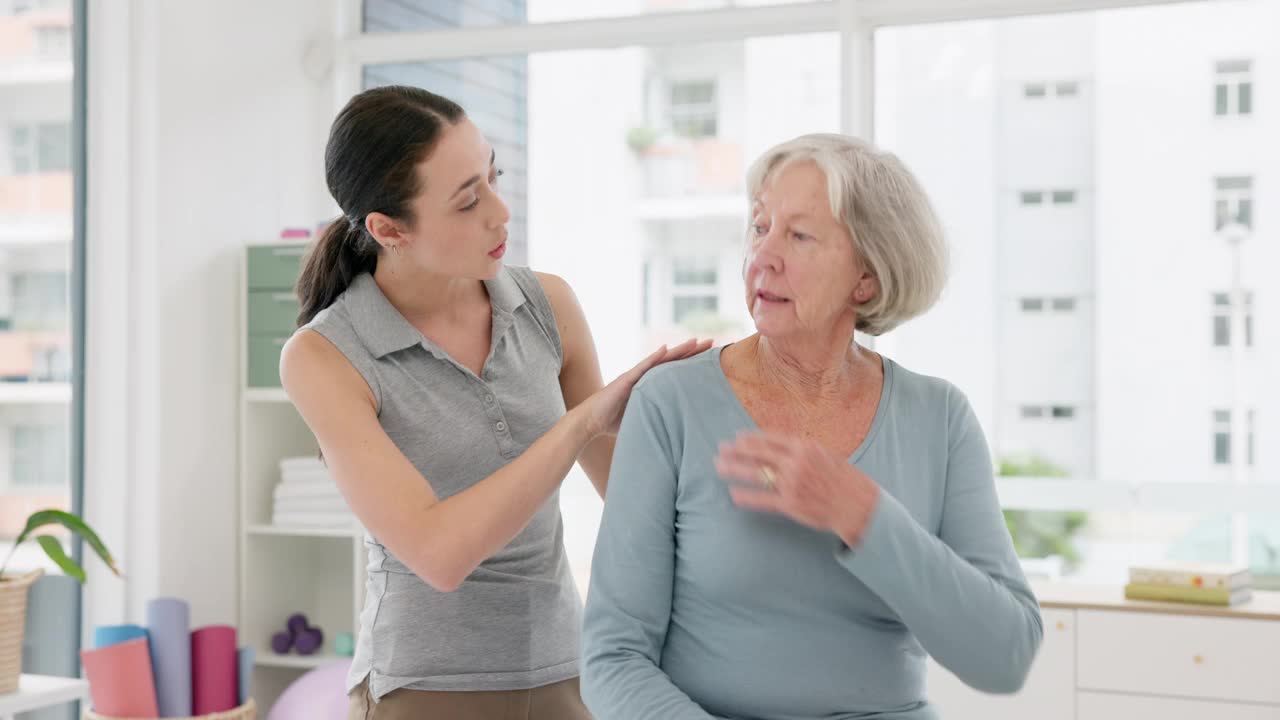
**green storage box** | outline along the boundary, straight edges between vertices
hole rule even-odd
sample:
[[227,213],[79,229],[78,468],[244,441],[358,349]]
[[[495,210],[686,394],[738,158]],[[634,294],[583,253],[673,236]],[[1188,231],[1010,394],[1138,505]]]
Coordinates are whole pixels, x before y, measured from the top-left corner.
[[300,274],[302,259],[307,249],[306,245],[279,245],[275,246],[260,246],[250,247],[248,251],[248,286],[250,290],[267,289],[276,289],[289,290],[294,287]]

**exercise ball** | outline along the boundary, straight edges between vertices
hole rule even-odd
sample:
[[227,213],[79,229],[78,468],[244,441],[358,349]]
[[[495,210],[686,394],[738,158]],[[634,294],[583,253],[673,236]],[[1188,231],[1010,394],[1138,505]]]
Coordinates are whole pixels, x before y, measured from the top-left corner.
[[305,673],[287,687],[270,709],[267,720],[345,720],[348,714],[349,704],[346,689],[346,679],[352,660],[347,659],[325,664]]

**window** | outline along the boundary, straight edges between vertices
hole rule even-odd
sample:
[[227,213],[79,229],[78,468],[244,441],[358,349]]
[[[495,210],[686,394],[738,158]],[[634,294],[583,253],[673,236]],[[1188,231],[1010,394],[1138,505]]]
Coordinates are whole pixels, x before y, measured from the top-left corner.
[[27,331],[58,330],[66,328],[68,316],[68,273],[58,271],[50,272],[23,271],[13,274],[10,280],[13,295],[11,325],[13,329]]
[[1065,405],[1052,405],[1048,406],[1034,405],[1022,405],[1020,408],[1020,414],[1023,419],[1036,420],[1046,419],[1050,418],[1055,419],[1071,419],[1075,417],[1076,411],[1076,407]]
[[688,138],[707,138],[717,136],[717,124],[716,81],[673,82],[670,92],[670,125],[676,135]]
[[1215,204],[1216,229],[1221,229],[1229,223],[1238,223],[1252,230],[1253,224],[1253,199],[1252,194],[1253,182],[1251,177],[1242,176],[1215,178],[1216,195]]
[[[945,377],[969,393],[996,458],[1040,454],[1060,465],[1025,477],[1054,477],[1064,492],[1023,494],[1035,503],[1052,494],[1055,512],[1088,514],[1083,526],[1075,518],[1043,545],[1063,554],[1073,579],[1122,582],[1117,557],[1138,563],[1200,539],[1162,528],[1135,535],[1124,520],[1168,509],[1155,506],[1180,493],[1113,493],[1106,483],[1202,483],[1219,475],[1203,439],[1218,398],[1170,404],[1167,389],[1213,360],[1214,349],[1169,332],[1158,299],[1189,292],[1196,303],[1222,290],[1223,276],[1162,269],[1218,267],[1204,202],[1168,202],[1217,174],[1265,176],[1270,163],[1265,136],[1228,137],[1237,123],[1186,123],[1187,108],[1203,107],[1206,80],[1223,79],[1228,114],[1252,112],[1252,77],[1216,73],[1220,47],[1244,59],[1270,52],[1267,34],[1242,31],[1242,19],[1262,28],[1274,17],[1246,2],[1230,14],[1203,2],[1097,11],[1076,0],[1061,5],[1069,14],[990,19],[991,3],[805,3],[804,7],[753,9],[756,0],[475,1],[363,0],[364,34],[338,40],[366,82],[409,82],[456,98],[469,110],[488,101],[490,125],[514,129],[525,176],[508,176],[504,191],[525,203],[529,265],[565,276],[584,303],[606,375],[623,370],[659,344],[689,337],[673,320],[719,316],[718,342],[735,340],[752,329],[740,299],[742,170],[768,145],[803,132],[841,131],[867,135],[911,166],[936,205],[960,262],[942,300],[924,318],[877,339],[877,348],[912,369]],[[458,33],[440,30],[452,56],[406,63],[404,40],[378,34],[706,9],[710,15],[613,20],[592,24],[605,38],[562,32]],[[600,502],[576,473],[561,492],[571,564],[582,580]],[[1016,333],[1001,323],[1052,322],[1046,312],[1072,324],[1069,334],[1032,326],[1023,357],[1007,361],[1002,342]],[[1232,148],[1211,171],[1168,161],[1168,147]],[[873,63],[844,46],[859,12],[874,13]],[[716,259],[718,293],[696,289],[699,271],[675,268],[676,258]],[[509,83],[510,102],[480,93],[475,74]],[[1070,239],[1028,249],[1027,236]],[[1254,286],[1259,309],[1273,305],[1263,286]],[[1224,216],[1253,218],[1237,200]],[[566,227],[563,213],[572,206],[582,219]],[[610,177],[609,183],[572,183],[581,177]],[[1231,167],[1235,158],[1248,158],[1259,167]],[[1017,511],[1018,493],[1000,495]],[[1187,64],[1202,75],[1187,83]]]
[[1024,190],[1019,193],[1021,205],[1042,205],[1048,200],[1054,205],[1066,205],[1075,204],[1077,197],[1077,191],[1069,189],[1041,190]]
[[30,127],[25,126],[12,126],[10,130],[10,164],[11,172],[16,175],[23,175],[33,173],[36,166],[35,153]]
[[65,57],[70,55],[70,28],[66,26],[49,25],[45,26],[38,26],[34,28],[36,50],[39,55],[47,57]]
[[675,258],[673,263],[672,320],[673,324],[682,325],[705,314],[715,315],[718,311],[718,272],[715,258],[684,258]]
[[680,325],[685,323],[704,313],[715,314],[718,309],[718,299],[713,296],[678,296],[673,298],[673,323]]
[[[965,387],[997,460],[1039,456],[1061,472],[1002,475],[998,483],[1006,510],[1085,514],[1083,525],[1056,527],[1038,558],[1058,554],[1070,579],[1123,582],[1125,566],[1209,547],[1195,529],[1211,520],[1201,508],[1223,499],[1211,485],[1228,477],[1220,468],[1248,456],[1248,418],[1214,415],[1233,406],[1229,388],[1254,406],[1254,483],[1270,499],[1280,495],[1265,449],[1276,442],[1266,403],[1278,399],[1270,367],[1280,365],[1266,340],[1273,336],[1270,287],[1253,278],[1267,276],[1270,241],[1257,234],[1266,178],[1275,168],[1271,138],[1246,124],[1197,122],[1186,110],[1204,106],[1206,81],[1186,83],[1186,66],[1221,82],[1222,114],[1247,115],[1254,110],[1253,82],[1270,42],[1241,30],[1241,21],[1274,24],[1274,2],[1264,2],[1231,19],[1209,2],[1016,18],[881,27],[874,35],[875,141],[914,169],[970,271],[958,271],[925,323],[905,323],[876,346],[899,362]],[[1225,296],[1232,260],[1213,230],[1232,221],[1254,231],[1241,247],[1251,301],[1238,308],[1234,330]],[[1165,298],[1188,297],[1192,300],[1193,343],[1171,331]],[[1168,389],[1206,370],[1215,374],[1195,400],[1171,400]],[[1210,148],[1201,161],[1179,165],[1166,162],[1169,147]],[[1223,359],[1222,348],[1252,346],[1241,377]],[[1280,560],[1256,552],[1244,560],[1280,579]],[[1146,522],[1160,513],[1186,513],[1178,526]],[[984,338],[964,357],[945,350],[971,338]],[[935,158],[963,147],[963,162],[947,167]],[[1221,47],[1252,64],[1219,66]],[[1199,185],[1202,202],[1168,202]],[[1126,498],[1111,482],[1142,488]],[[1131,44],[1138,33],[1145,39],[1140,53]],[[1067,332],[1051,325],[1055,318],[1071,325]],[[1179,118],[1169,123],[1150,123],[1152,117]],[[1052,489],[1033,480],[1055,477]],[[1251,510],[1234,504],[1227,515]],[[1265,531],[1250,524],[1252,538]]]
[[64,123],[44,123],[36,125],[16,125],[10,127],[10,166],[14,175],[23,175],[37,173],[68,172],[70,168],[70,128],[68,124]]
[[1251,466],[1255,464],[1255,411],[1251,409],[1247,411],[1246,420],[1247,421],[1246,460],[1247,464]]
[[1023,86],[1023,96],[1028,99],[1036,100],[1047,98],[1051,95],[1059,98],[1077,96],[1079,92],[1079,83],[1074,81],[1058,81],[1051,83],[1028,83]]
[[[1214,347],[1229,347],[1231,343],[1231,314],[1232,308],[1231,297],[1230,293],[1213,293],[1212,298],[1212,343]],[[1253,347],[1253,292],[1245,292],[1244,297],[1244,347]]]
[[[0,556],[7,555],[28,513],[43,507],[74,511],[73,486],[79,481],[79,468],[71,465],[71,449],[81,429],[71,403],[80,388],[72,383],[73,352],[82,340],[72,322],[71,284],[82,237],[77,237],[77,199],[73,189],[73,124],[84,105],[77,100],[73,80],[83,73],[72,57],[69,19],[79,22],[76,12],[82,5],[63,0],[0,0],[0,75],[4,75],[0,117],[0,502]],[[18,568],[44,566],[47,572],[60,572],[34,544],[25,544],[13,555]],[[48,663],[75,663],[74,657],[63,658],[54,653],[33,662],[31,670],[49,672]],[[46,643],[43,629],[30,641],[35,645]],[[72,583],[65,593],[78,595],[78,584]],[[50,625],[46,617],[30,627]]]
[[11,483],[18,488],[64,488],[68,481],[68,471],[66,449],[68,442],[65,425],[18,425],[11,428]]
[[1213,415],[1213,459],[1215,464],[1222,465],[1230,463],[1231,451],[1231,413],[1227,410],[1214,410]]
[[1249,115],[1252,111],[1252,63],[1248,60],[1227,60],[1217,62],[1214,92],[1214,107],[1216,116],[1241,115]]
[[[1232,437],[1233,429],[1232,414],[1230,410],[1217,409],[1213,411],[1213,462],[1217,465],[1230,465],[1232,461]],[[1252,466],[1255,461],[1254,446],[1255,412],[1252,408],[1245,412],[1245,463]]]
[[1025,312],[1036,313],[1048,310],[1057,313],[1073,312],[1076,307],[1076,299],[1072,297],[1055,297],[1051,298],[1033,297],[1026,297],[1019,300],[1021,310]]
[[38,166],[41,172],[66,172],[70,170],[70,129],[67,123],[48,123],[39,125],[37,129],[38,137]]

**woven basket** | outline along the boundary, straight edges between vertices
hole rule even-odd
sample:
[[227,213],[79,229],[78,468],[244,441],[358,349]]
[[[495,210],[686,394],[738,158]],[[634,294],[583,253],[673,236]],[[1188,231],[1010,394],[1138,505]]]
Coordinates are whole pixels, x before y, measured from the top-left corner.
[[22,663],[22,652],[28,594],[29,587],[43,574],[43,569],[37,569],[16,578],[0,580],[0,695],[17,691]]
[[[256,720],[257,714],[255,702],[250,698],[246,703],[234,709],[222,712],[203,715],[191,718],[173,720]],[[130,719],[118,718],[102,715],[86,709],[82,713],[83,720],[153,720],[151,719]]]

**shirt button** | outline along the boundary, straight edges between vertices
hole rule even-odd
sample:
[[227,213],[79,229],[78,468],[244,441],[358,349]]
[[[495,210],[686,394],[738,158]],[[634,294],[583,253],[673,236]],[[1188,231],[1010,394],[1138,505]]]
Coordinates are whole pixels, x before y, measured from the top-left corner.
[[492,404],[494,401],[494,396],[491,394],[486,394],[484,397],[484,401],[489,404]]
[[502,421],[498,421],[494,427],[500,432],[506,431],[506,423]]

